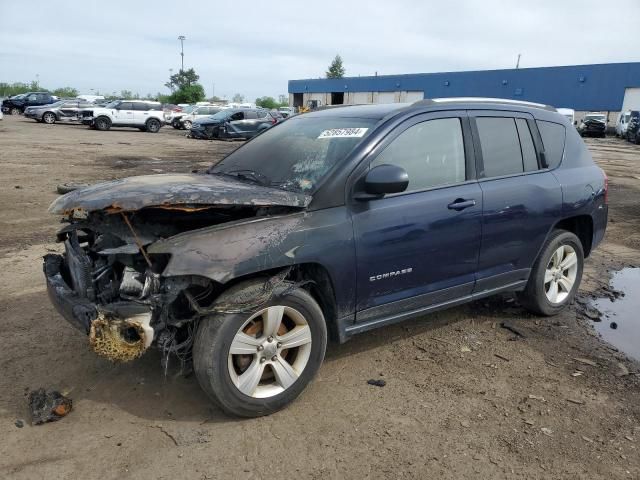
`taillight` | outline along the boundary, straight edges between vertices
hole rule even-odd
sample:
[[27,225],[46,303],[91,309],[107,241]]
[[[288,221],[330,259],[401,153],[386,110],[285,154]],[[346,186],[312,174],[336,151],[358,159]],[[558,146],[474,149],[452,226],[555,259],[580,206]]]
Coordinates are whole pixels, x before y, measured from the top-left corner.
[[276,124],[277,123],[277,119],[276,118],[272,116],[271,118],[271,122],[272,124]]
[[608,204],[608,199],[609,183],[607,174],[606,174],[603,169],[602,172],[604,176],[604,203],[607,204]]

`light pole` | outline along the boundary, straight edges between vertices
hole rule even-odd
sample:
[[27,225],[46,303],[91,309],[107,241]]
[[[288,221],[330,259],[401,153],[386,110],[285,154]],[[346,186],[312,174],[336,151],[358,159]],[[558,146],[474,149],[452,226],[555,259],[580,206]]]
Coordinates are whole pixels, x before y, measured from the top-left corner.
[[183,34],[178,37],[178,41],[179,39],[181,43],[181,73],[184,69],[184,48],[183,43],[186,38]]
[[40,74],[36,73],[36,89],[39,89],[39,75]]

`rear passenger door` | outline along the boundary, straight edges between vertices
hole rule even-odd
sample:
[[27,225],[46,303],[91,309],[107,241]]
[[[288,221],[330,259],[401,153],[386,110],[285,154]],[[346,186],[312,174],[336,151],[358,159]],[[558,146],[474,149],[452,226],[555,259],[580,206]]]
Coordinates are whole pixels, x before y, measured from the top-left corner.
[[144,125],[149,117],[149,104],[142,102],[136,102],[133,104],[134,118],[134,122],[138,125]]
[[542,155],[543,147],[536,124],[532,116],[526,113],[510,112],[476,111],[470,113],[476,157],[476,167],[483,200],[482,241],[474,294],[515,285],[527,281],[529,273],[548,232],[561,213],[562,193],[559,183],[549,169],[543,167]]

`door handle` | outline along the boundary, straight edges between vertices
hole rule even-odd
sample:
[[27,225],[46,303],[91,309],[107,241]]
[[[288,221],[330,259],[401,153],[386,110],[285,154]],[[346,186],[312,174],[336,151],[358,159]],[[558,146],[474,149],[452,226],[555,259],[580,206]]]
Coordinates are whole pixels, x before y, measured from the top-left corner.
[[460,211],[465,209],[476,205],[476,201],[473,199],[466,199],[458,198],[447,206],[448,209],[453,210]]

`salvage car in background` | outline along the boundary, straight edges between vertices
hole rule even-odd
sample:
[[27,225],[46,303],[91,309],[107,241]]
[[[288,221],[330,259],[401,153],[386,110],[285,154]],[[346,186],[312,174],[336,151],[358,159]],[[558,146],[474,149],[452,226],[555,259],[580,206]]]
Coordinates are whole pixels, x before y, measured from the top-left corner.
[[581,136],[605,137],[606,133],[607,119],[606,114],[593,112],[594,113],[587,113],[582,119],[578,125],[577,129]]
[[61,100],[51,104],[47,105],[27,107],[24,112],[24,116],[47,124],[53,124],[59,121],[80,121],[79,115],[81,110],[93,108],[94,105],[84,100],[70,99],[72,100]]
[[49,295],[58,312],[87,335],[94,352],[118,362],[136,359],[155,343],[163,354],[193,360],[197,380],[212,400],[227,412],[247,417],[271,414],[293,401],[313,378],[323,361],[328,333],[340,341],[369,330],[503,292],[516,292],[522,305],[538,315],[556,315],[572,302],[582,277],[584,260],[603,239],[607,221],[608,182],[573,126],[550,106],[504,100],[455,98],[407,103],[340,107],[293,117],[245,143],[203,174],[167,174],[132,177],[86,187],[58,198],[49,209],[67,222],[58,234],[66,253],[45,255],[44,269]]
[[265,109],[254,109],[243,108],[239,109],[225,109],[220,111],[214,115],[197,121],[193,123],[190,132],[190,137],[198,139],[250,138],[251,138],[277,123],[277,120]]
[[116,100],[103,107],[95,107],[81,110],[82,119],[82,123],[98,130],[104,131],[108,130],[112,127],[133,127],[145,132],[157,133],[164,123],[164,113],[161,104],[157,102],[138,100]]
[[53,96],[48,92],[30,92],[18,95],[9,98],[2,101],[2,111],[14,115],[21,115],[27,107],[51,104],[57,101],[57,97]]
[[190,130],[194,122],[205,119],[221,111],[225,107],[210,105],[201,105],[199,106],[195,106],[190,112],[185,115],[178,117],[177,122],[180,129]]

